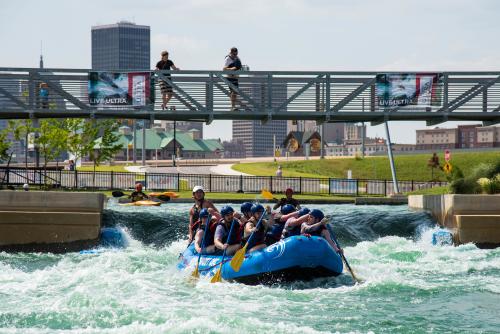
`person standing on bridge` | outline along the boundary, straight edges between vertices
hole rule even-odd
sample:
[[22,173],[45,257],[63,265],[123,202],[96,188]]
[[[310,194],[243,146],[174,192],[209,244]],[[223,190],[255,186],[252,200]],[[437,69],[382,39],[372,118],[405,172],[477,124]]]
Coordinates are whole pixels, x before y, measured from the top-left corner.
[[[238,56],[238,50],[236,47],[232,47],[229,54],[226,57],[225,63],[223,69],[225,71],[236,71],[241,70],[242,66],[241,61]],[[231,107],[231,111],[237,110],[236,105],[237,97],[238,93],[235,88],[239,87],[238,76],[239,75],[233,74],[227,76],[227,80],[230,82],[232,86],[229,86],[230,92]]]
[[[174,65],[173,61],[168,58],[169,54],[168,51],[161,51],[161,59],[156,65],[156,70],[170,70],[172,69],[177,70],[181,70]],[[172,87],[165,81],[160,79],[160,86],[162,97],[162,110],[166,109],[168,103],[172,97]],[[172,75],[168,74],[163,75],[169,79],[170,79]],[[174,107],[171,107],[171,110],[175,110]]]

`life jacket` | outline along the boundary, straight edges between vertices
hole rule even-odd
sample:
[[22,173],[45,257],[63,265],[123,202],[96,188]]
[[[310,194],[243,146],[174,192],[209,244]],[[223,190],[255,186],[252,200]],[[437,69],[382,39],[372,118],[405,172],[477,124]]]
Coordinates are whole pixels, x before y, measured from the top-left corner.
[[228,239],[230,241],[229,245],[237,244],[241,243],[241,228],[238,220],[233,219],[230,225],[235,224],[237,224],[233,229],[230,237],[229,233],[231,226],[228,229],[225,224],[224,219],[221,219],[217,224],[217,226],[221,226],[223,227],[225,231],[225,235],[222,240],[223,244],[227,242]]
[[199,214],[201,210],[203,207],[204,199],[202,199],[199,208],[195,203],[192,208],[193,210],[193,216],[192,221],[195,222],[199,220]]
[[[206,231],[207,234],[203,236],[202,241],[201,248],[203,249],[210,246],[214,244],[214,240],[215,232],[217,226],[217,222],[213,221],[210,221],[209,224],[208,228]],[[205,234],[205,226],[201,224],[200,228],[202,228]]]
[[142,201],[143,200],[147,199],[147,194],[146,196],[143,192],[139,192],[135,191],[131,194],[131,198],[132,202]]
[[[248,243],[247,249],[251,249],[255,246],[266,243],[265,242],[266,236],[266,229],[264,223],[265,222],[261,222],[259,229],[254,232],[252,237],[252,233],[245,238],[243,238],[243,244]],[[251,223],[256,224],[255,220],[250,220],[252,221],[248,221],[245,225],[246,227],[246,224]],[[250,239],[251,236],[251,241]],[[247,242],[250,241],[249,243]]]
[[298,225],[292,228],[288,227],[283,232],[283,234],[285,238],[293,236],[300,235],[301,233],[301,225]]

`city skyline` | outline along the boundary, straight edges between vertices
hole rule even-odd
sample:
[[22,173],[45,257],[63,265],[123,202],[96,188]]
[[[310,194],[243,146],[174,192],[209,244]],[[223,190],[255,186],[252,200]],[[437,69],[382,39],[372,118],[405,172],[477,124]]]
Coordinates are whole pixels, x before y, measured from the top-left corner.
[[[168,48],[174,62],[182,69],[221,70],[224,57],[231,46],[238,46],[243,63],[249,65],[251,70],[313,70],[330,71],[337,70],[404,71],[499,70],[500,62],[497,56],[500,47],[492,42],[500,25],[495,16],[500,8],[500,3],[489,0],[477,1],[473,7],[466,1],[401,1],[390,0],[378,2],[362,1],[257,1],[251,2],[218,0],[214,1],[149,1],[147,6],[131,1],[110,1],[98,4],[99,11],[95,10],[97,2],[76,3],[60,1],[40,2],[27,0],[22,7],[15,1],[5,1],[0,16],[0,38],[3,48],[0,67],[38,67],[41,40],[46,68],[91,68],[91,41],[88,31],[95,25],[116,23],[123,20],[151,26],[151,68],[153,69],[161,51]],[[425,128],[425,122],[390,122],[392,141],[402,143],[415,143],[415,130]],[[217,121],[205,128],[206,137],[227,140],[231,137],[231,121]],[[382,125],[367,128],[367,136],[386,136]],[[472,124],[465,122],[449,122],[438,125],[442,127],[454,127],[458,124]],[[12,38],[12,32],[23,38]],[[76,12],[80,15],[61,15]],[[367,35],[374,32],[374,38]]]

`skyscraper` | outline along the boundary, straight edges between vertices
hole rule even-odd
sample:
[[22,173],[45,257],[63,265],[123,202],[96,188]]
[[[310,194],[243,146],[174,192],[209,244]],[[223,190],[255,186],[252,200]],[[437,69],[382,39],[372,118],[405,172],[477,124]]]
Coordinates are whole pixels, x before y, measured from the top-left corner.
[[[277,146],[282,144],[287,135],[287,120],[275,120],[262,124],[261,121],[251,120],[233,120],[232,125],[232,136],[235,141],[242,140],[246,153],[246,157],[254,157],[273,156],[274,146],[273,148],[274,135],[275,137]],[[251,85],[240,84],[241,89],[251,96],[253,99],[261,101],[262,105],[266,105],[267,97],[266,88],[265,84],[249,84]],[[285,83],[281,85],[273,85],[273,105],[279,105],[287,99],[287,87]]]
[[91,30],[92,40],[92,69],[97,70],[149,70],[151,58],[150,55],[150,27],[125,21],[121,21],[115,24],[97,26],[93,26]]

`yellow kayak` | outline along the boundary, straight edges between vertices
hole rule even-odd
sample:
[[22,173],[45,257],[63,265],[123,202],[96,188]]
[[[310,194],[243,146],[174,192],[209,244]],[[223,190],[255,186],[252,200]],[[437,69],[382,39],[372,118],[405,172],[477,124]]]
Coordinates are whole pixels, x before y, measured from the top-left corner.
[[122,203],[119,205],[126,206],[159,206],[163,203],[149,200],[141,200],[143,201],[139,201],[127,203]]

